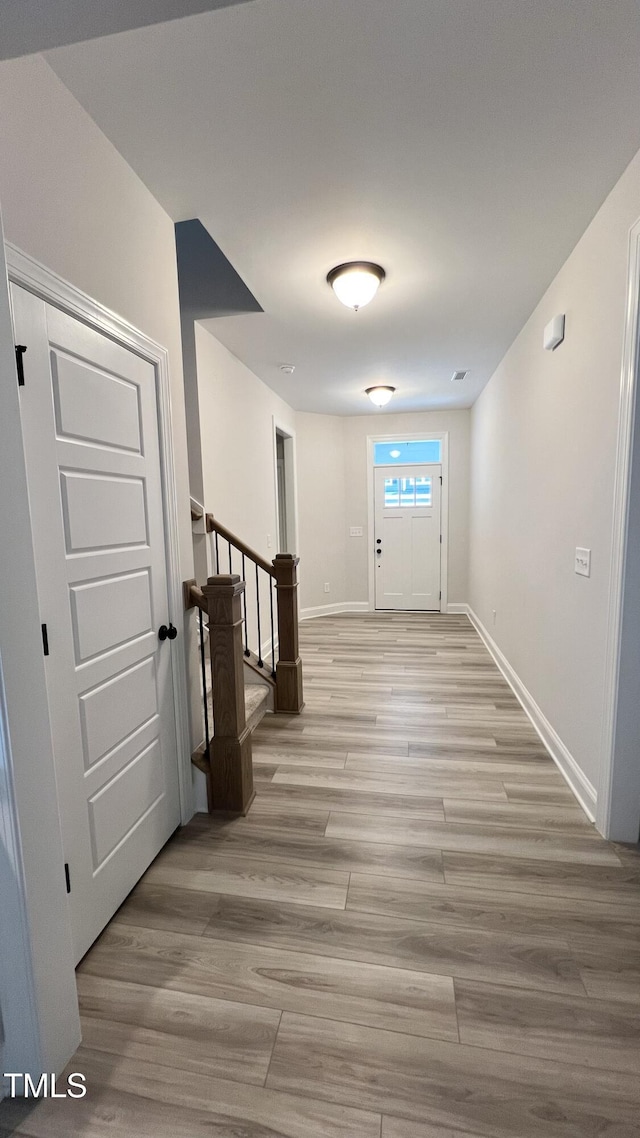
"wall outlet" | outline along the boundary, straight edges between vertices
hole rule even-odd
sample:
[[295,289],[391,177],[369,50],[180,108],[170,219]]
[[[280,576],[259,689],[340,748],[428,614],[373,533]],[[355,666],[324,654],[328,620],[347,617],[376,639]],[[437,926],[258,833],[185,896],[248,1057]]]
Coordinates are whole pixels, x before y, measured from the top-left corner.
[[272,538],[271,534],[267,534],[266,536],[267,544],[267,548],[271,548],[272,546]]
[[363,526],[350,526],[350,537],[363,537]]
[[590,577],[591,558],[591,550],[589,549],[577,547],[575,551],[575,573],[586,577]]
[[330,583],[325,581],[324,586],[324,592],[329,594],[330,590]]

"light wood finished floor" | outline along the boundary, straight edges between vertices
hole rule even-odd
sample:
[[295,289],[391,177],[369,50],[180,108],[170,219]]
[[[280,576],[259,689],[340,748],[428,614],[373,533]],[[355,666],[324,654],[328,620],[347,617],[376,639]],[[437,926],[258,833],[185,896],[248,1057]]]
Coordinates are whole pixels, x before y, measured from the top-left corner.
[[46,1102],[29,1111],[14,1103],[0,1108],[0,1133],[46,1138],[439,1138],[636,1138],[640,1135],[640,857],[636,849],[606,844],[587,821],[465,616],[386,615],[318,619],[302,626],[306,706],[300,718],[268,717],[253,737],[258,797],[246,820],[213,820],[201,814],[167,846],[82,963],[77,974],[85,1041],[70,1067],[87,1075],[90,1092],[85,1100]]

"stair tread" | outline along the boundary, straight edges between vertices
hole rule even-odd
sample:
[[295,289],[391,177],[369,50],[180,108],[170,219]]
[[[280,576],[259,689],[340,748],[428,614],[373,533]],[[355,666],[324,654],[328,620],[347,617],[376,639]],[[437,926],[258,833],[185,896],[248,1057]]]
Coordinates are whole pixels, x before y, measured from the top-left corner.
[[247,722],[253,714],[267,702],[269,692],[266,687],[258,684],[245,686],[245,710]]
[[[259,684],[245,684],[245,715],[246,723],[252,730],[263,717],[268,708],[269,690],[266,686]],[[213,706],[210,690],[207,701],[211,734],[213,734]]]

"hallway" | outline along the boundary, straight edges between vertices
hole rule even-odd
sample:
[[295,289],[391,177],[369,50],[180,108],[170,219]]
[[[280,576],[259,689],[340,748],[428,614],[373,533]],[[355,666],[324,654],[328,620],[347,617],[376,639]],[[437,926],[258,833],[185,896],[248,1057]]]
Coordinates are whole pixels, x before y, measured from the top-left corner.
[[89,1089],[85,1100],[44,1102],[28,1115],[17,1102],[0,1107],[0,1133],[47,1138],[196,1138],[455,1138],[632,1138],[640,1133],[640,857],[635,849],[607,845],[588,822],[465,616],[374,614],[317,619],[301,625],[306,707],[300,718],[266,717],[253,738],[258,796],[247,819],[222,821],[199,815],[169,843],[78,969],[84,1042],[69,1069],[86,1073]]

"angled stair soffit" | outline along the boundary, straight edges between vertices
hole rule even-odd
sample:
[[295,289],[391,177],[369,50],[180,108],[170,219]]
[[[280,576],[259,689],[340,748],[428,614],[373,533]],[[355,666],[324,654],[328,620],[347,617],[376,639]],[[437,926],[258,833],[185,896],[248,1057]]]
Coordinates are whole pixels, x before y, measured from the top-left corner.
[[176,245],[181,312],[183,319],[201,320],[217,317],[263,312],[263,309],[199,219],[192,219],[175,224]]
[[2,0],[2,37],[0,45],[0,58],[7,59],[49,50],[66,45],[232,6],[250,0],[107,0],[26,0]]

